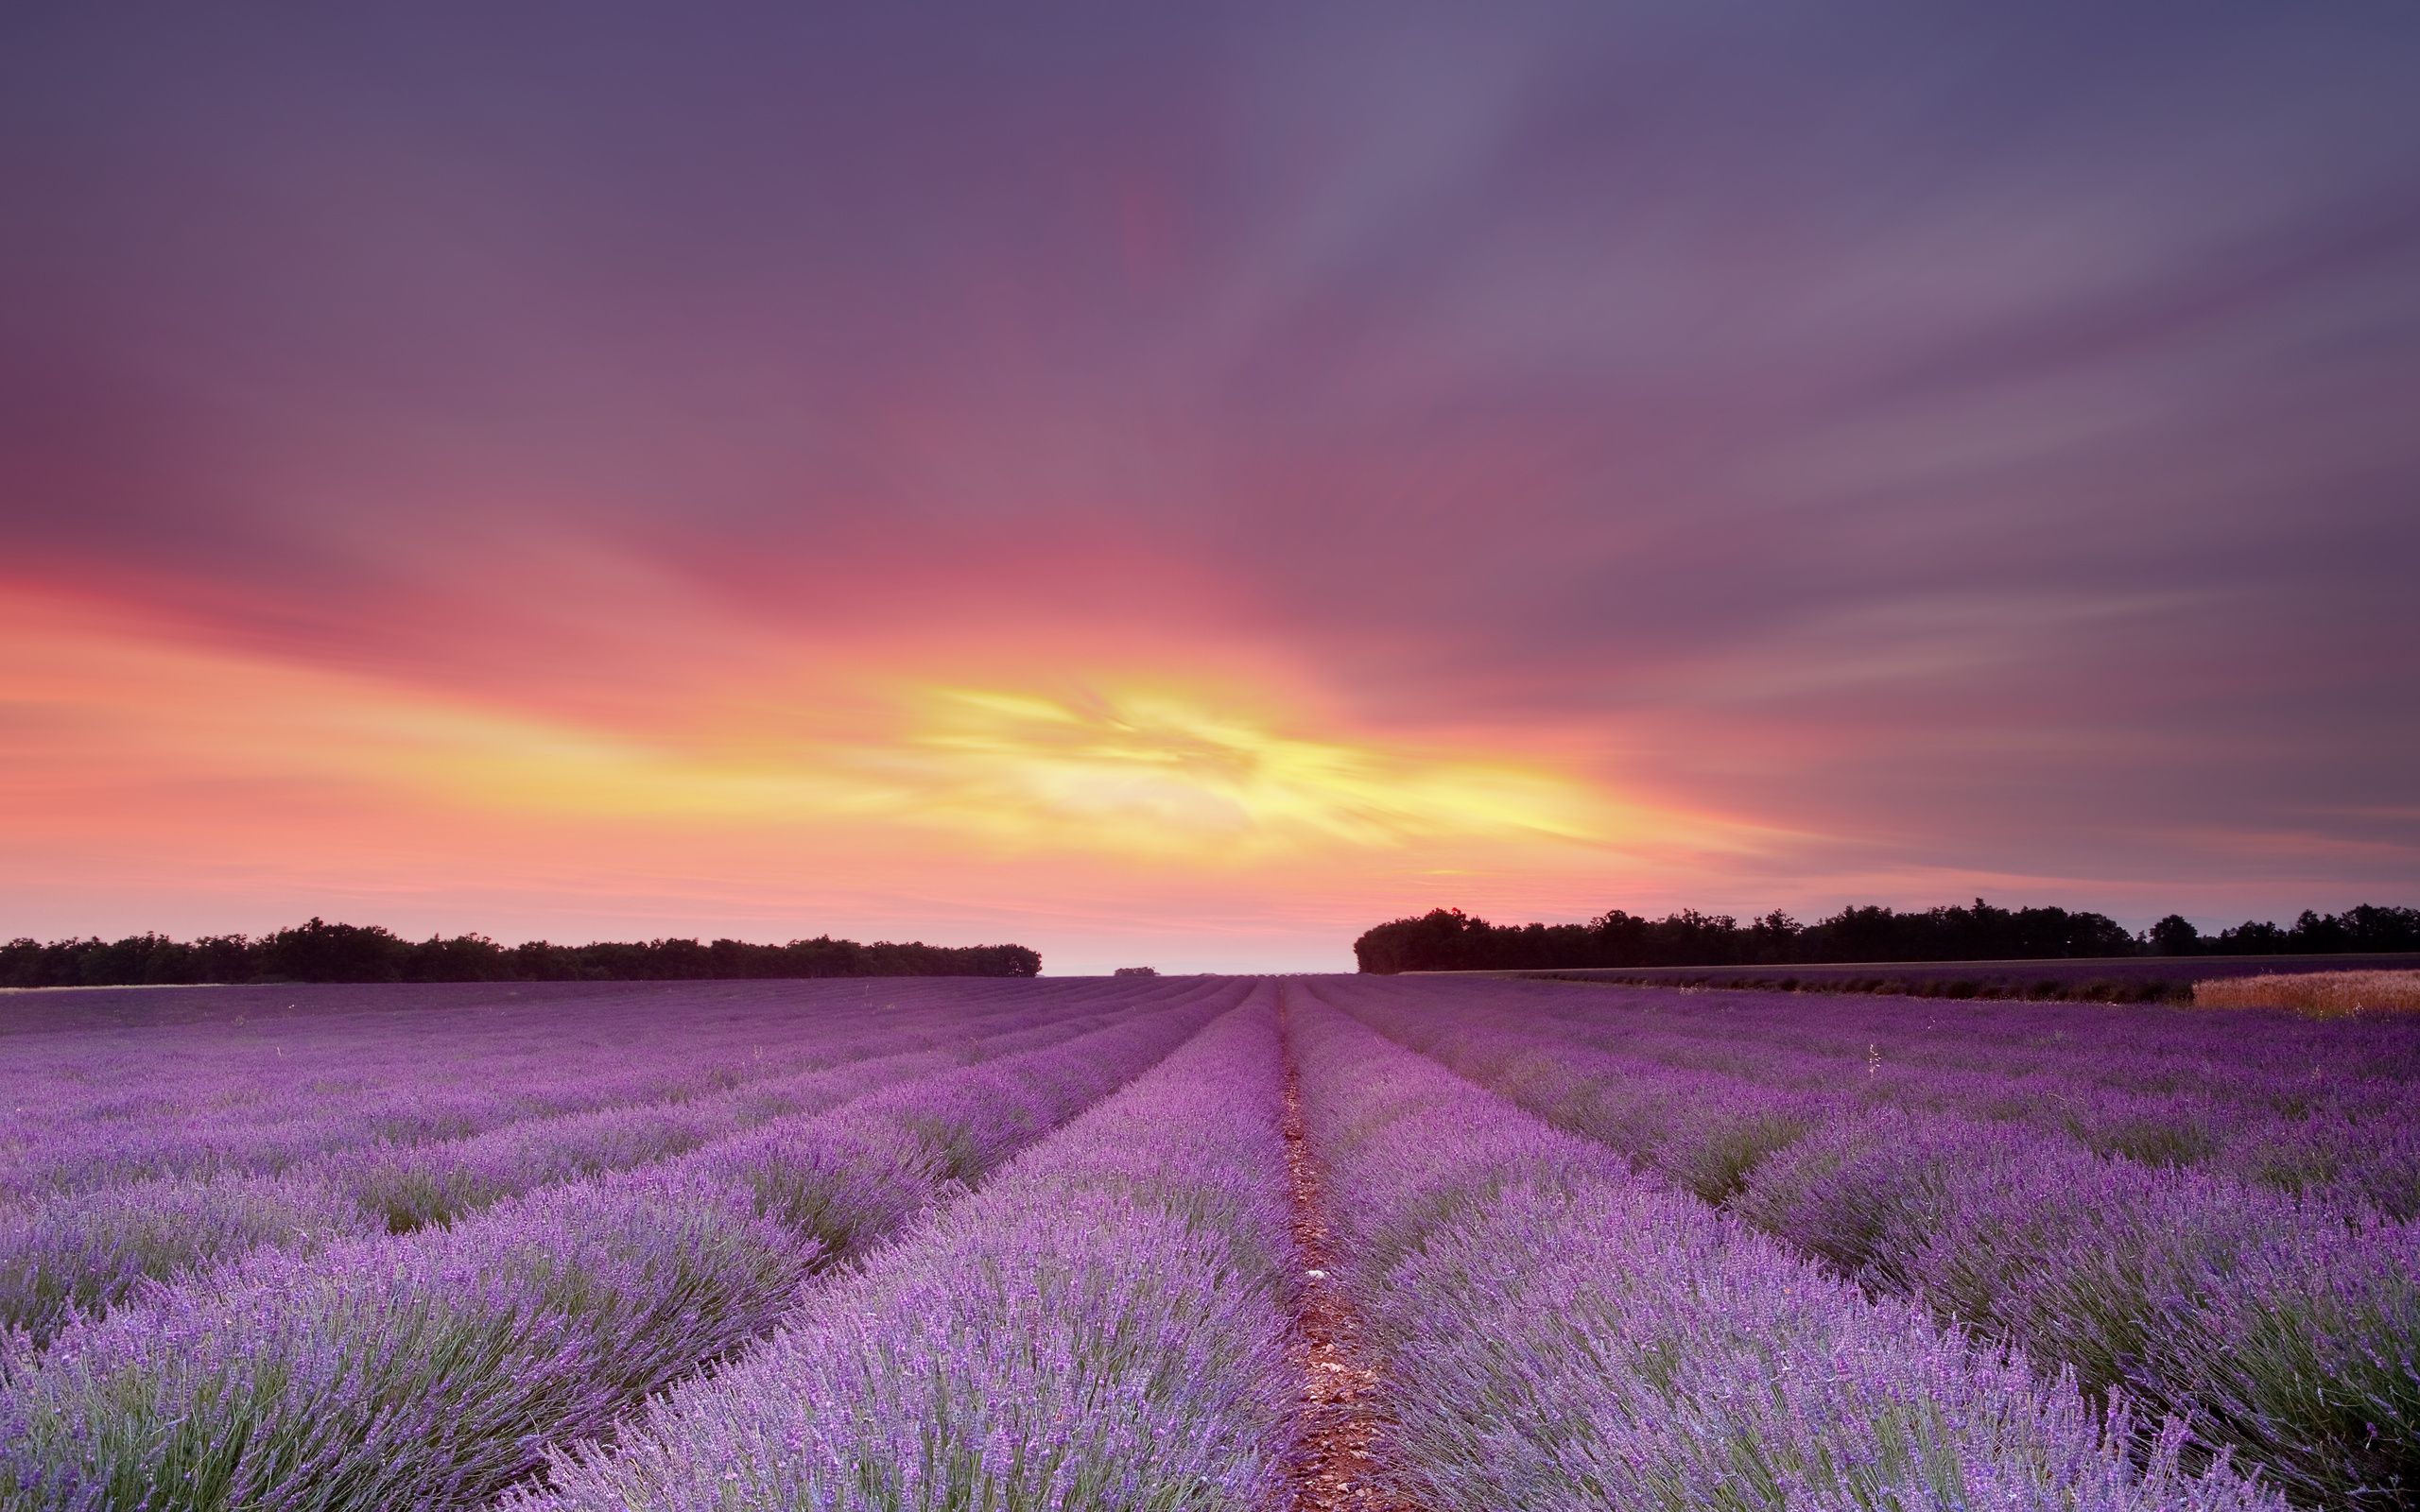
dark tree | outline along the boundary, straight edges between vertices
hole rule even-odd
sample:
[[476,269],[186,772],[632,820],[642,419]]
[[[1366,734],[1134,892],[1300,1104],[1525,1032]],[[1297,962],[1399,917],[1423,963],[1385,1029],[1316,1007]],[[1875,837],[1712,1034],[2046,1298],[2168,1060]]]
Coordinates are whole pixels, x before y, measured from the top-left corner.
[[262,941],[262,974],[295,981],[341,982],[398,981],[409,945],[383,927],[327,923],[316,916],[301,926],[276,932]]
[[97,938],[42,941],[21,937],[0,945],[0,986],[20,988],[272,981],[389,982],[645,980],[895,975],[1036,976],[1043,965],[1038,952],[1017,944],[932,947],[920,942],[862,944],[825,936],[778,945],[674,938],[567,946],[536,941],[508,948],[478,933],[410,942],[381,927],[330,923],[316,918],[254,940],[239,935],[205,937],[188,945],[153,933],[108,942]]
[[2180,915],[2171,914],[2159,919],[2147,932],[2149,941],[2154,953],[2166,956],[2180,956],[2197,954],[2202,937],[2197,927]]
[[1496,925],[1453,908],[1374,926],[1355,942],[1362,971],[1554,969],[1608,969],[1808,963],[2013,960],[2127,956],[2148,949],[2164,954],[2385,953],[2420,950],[2420,910],[2362,905],[2332,917],[2306,912],[2290,930],[2251,921],[2207,939],[2179,915],[2163,918],[2140,942],[2115,920],[2099,913],[2046,905],[2011,909],[1977,901],[1904,913],[1880,905],[1852,905],[1809,925],[1774,911],[1742,927],[1733,917],[1683,910],[1655,920],[1615,908],[1582,924]]

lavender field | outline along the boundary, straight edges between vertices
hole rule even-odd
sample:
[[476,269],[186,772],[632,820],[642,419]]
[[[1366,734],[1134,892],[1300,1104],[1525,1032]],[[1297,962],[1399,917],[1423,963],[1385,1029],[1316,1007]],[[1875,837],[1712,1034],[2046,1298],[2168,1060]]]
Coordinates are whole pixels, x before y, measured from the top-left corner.
[[1518,973],[1540,978],[1623,983],[1641,986],[1705,987],[2044,1000],[2192,1002],[2195,984],[2305,973],[2420,971],[2420,955],[2406,954],[2305,955],[2165,956],[1987,961],[1913,961],[1743,966],[1541,969]]
[[2420,1022],[2060,1003],[1936,1003],[1449,977],[848,981],[156,991],[0,1000],[0,1507],[147,1509],[1123,1509],[2406,1508],[2420,1506]]

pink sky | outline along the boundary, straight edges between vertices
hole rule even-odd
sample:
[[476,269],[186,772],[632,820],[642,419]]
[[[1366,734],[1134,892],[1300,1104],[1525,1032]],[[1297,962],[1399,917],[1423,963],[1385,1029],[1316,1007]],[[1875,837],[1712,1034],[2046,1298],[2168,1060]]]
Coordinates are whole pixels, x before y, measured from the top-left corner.
[[1927,7],[1853,7],[1824,26],[1714,4],[1668,11],[1522,9],[1367,28],[1317,9],[828,20],[771,8],[708,34],[611,14],[564,31],[531,14],[165,20],[140,32],[61,12],[0,49],[0,162],[24,193],[1,245],[0,934],[262,931],[312,915],[503,938],[816,934],[1033,944],[1051,971],[1342,967],[1362,926],[1441,903],[1507,919],[1993,899],[2204,922],[2419,899],[2420,560],[2420,111],[2407,89],[2414,26],[2243,6],[2112,32],[2083,5],[1952,18]]

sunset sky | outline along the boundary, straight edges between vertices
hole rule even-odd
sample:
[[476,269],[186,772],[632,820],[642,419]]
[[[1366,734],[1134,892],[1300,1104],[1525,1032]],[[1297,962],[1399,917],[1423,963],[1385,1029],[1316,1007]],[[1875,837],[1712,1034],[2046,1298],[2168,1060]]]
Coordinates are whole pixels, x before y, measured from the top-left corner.
[[504,939],[817,935],[1032,944],[1049,971],[1343,968],[1361,927],[1443,903],[1507,919],[1989,898],[2222,923],[2420,895],[2420,9],[2377,4],[1686,4],[1557,6],[527,6],[7,8],[0,59],[0,936],[262,931],[311,915]]

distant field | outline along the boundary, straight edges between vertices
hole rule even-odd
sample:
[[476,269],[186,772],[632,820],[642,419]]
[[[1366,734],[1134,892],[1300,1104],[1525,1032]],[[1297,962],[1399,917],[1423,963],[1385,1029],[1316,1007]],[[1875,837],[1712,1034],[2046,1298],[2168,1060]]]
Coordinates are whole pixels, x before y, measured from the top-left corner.
[[2027,998],[2089,1001],[2190,1001],[2193,982],[2219,978],[2322,971],[2412,971],[2420,968],[2420,954],[2143,957],[1997,961],[1846,963],[1758,967],[1706,967],[1565,969],[1493,972],[1405,973],[1425,976],[1488,975],[1626,983],[1793,990],[1898,993],[1920,996]]
[[2412,1509],[2420,1473],[2419,1022],[2017,1002],[1938,1003],[1433,976],[1322,978],[973,979],[142,991],[78,1028],[45,999],[0,1059],[0,1508],[219,1512],[687,1512],[747,1508],[1444,1512],[1461,1508],[2055,1507],[2079,1512]]
[[2204,980],[2195,985],[2192,1001],[2195,1006],[2219,1008],[2280,1007],[2317,1017],[2345,1017],[2368,1014],[2420,1012],[2420,971],[2311,971],[2290,974],[2267,974]]
[[728,996],[763,996],[767,987],[795,984],[666,982],[599,983],[303,984],[0,988],[0,1035],[116,1028],[155,1028],[176,1023],[260,1022],[294,1016],[320,1018],[346,1014],[424,1014],[434,1009],[501,1008],[560,1003],[575,1012],[583,1005],[675,998],[687,1004]]

